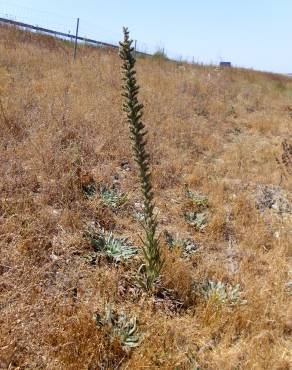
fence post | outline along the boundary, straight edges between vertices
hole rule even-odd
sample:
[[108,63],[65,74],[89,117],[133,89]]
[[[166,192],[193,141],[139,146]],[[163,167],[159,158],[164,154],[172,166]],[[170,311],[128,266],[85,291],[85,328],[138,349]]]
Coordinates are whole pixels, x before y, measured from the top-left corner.
[[137,48],[137,40],[135,40],[134,47],[134,54],[136,58]]
[[77,47],[78,34],[79,26],[79,18],[77,18],[76,33],[75,39],[74,52],[74,60],[76,59]]

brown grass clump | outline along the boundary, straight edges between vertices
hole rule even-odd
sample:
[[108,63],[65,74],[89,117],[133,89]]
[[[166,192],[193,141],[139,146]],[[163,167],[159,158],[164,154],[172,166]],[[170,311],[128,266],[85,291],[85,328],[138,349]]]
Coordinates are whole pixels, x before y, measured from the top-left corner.
[[[136,170],[128,143],[128,130],[121,114],[119,58],[114,51],[81,47],[76,62],[72,64],[72,48],[62,41],[1,26],[0,31],[0,299],[0,369],[228,369],[289,369],[291,358],[291,327],[290,312],[291,280],[288,261],[291,256],[292,184],[290,166],[292,81],[288,78],[241,69],[217,70],[210,66],[179,65],[175,62],[143,58],[137,60],[141,98],[145,106],[144,122],[149,129],[148,143],[159,224],[164,261],[158,293],[151,296],[141,290],[135,279],[140,254],[119,262],[97,250],[92,241],[102,231],[132,246],[140,244],[142,204]],[[118,318],[137,318],[137,332],[130,338],[135,345],[130,349],[121,333]],[[96,318],[98,312],[104,321],[105,307],[112,304],[114,315],[111,325],[99,325]],[[109,191],[110,201],[100,193],[105,186]],[[163,240],[166,231],[173,236],[173,242]],[[125,201],[119,206],[118,196],[126,195]],[[194,194],[193,198],[186,196],[186,188]],[[204,225],[200,224],[202,212],[205,218]]]

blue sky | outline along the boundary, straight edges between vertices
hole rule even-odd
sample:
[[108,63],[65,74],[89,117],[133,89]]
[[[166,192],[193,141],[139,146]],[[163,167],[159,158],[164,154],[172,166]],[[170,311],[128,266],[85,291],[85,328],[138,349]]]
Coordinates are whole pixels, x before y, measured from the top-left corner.
[[37,0],[0,0],[0,18],[7,15],[21,21],[36,24],[40,26],[49,27],[62,31],[74,33],[76,17],[80,17],[80,34],[98,40],[117,43],[121,35],[121,28],[124,24],[130,28],[132,38],[137,39],[139,48],[151,52],[160,47],[164,47],[168,55],[175,58],[182,57],[205,63],[217,63],[221,60],[231,61],[234,65],[262,70],[286,73],[292,72],[292,0],[156,0],[141,1],[137,0],[51,0],[47,1]]

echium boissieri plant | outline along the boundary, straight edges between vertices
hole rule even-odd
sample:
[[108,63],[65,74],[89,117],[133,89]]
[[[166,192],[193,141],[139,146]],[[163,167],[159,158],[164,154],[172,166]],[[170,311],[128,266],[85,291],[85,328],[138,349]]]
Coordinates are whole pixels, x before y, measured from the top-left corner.
[[146,147],[147,139],[146,141],[147,131],[142,121],[143,111],[143,106],[138,100],[139,87],[136,80],[134,48],[132,45],[133,41],[129,37],[129,32],[127,28],[123,28],[124,39],[120,44],[119,55],[122,61],[122,95],[124,98],[123,109],[126,114],[127,121],[129,125],[134,157],[138,166],[141,188],[143,199],[143,210],[144,214],[143,221],[143,227],[145,231],[145,235],[142,240],[143,244],[143,250],[144,262],[143,267],[145,272],[147,289],[151,290],[160,274],[163,263],[161,253],[158,237],[156,236],[157,224],[157,217],[154,212],[153,192],[151,182],[151,175],[149,157]]

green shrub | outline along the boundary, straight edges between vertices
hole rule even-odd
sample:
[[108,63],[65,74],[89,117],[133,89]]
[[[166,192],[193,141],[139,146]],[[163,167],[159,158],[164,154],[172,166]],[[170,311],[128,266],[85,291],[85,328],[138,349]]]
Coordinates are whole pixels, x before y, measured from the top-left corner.
[[241,298],[241,289],[239,283],[234,286],[230,284],[219,281],[215,281],[207,280],[202,286],[202,293],[207,301],[211,299],[216,301],[221,304],[227,303],[232,306],[238,304],[244,304],[247,302]]
[[158,48],[153,55],[152,58],[158,60],[162,60],[166,61],[169,60],[166,53],[165,52],[164,48]]
[[207,225],[207,212],[205,211],[203,212],[185,212],[184,215],[186,220],[190,225],[195,227],[195,229],[199,231],[203,231]]
[[118,338],[122,346],[126,348],[132,348],[137,347],[140,343],[140,336],[138,332],[138,328],[137,321],[136,317],[129,318],[123,313],[114,312],[111,306],[112,305],[108,305],[105,314],[102,316],[98,313],[95,314],[95,320],[97,325],[106,329],[111,340]]
[[197,243],[193,240],[188,238],[187,239],[183,239],[177,238],[172,234],[166,230],[165,229],[164,234],[165,242],[170,250],[176,247],[180,248],[181,252],[181,257],[184,258],[188,258],[192,255],[197,251],[199,247]]
[[108,188],[108,187],[103,185],[100,188],[99,194],[101,199],[103,203],[112,208],[117,208],[121,206],[126,203],[127,199],[127,195],[122,193],[119,191],[113,188],[113,189]]
[[[88,237],[96,253],[102,253],[106,255],[109,259],[117,263],[123,260],[126,260],[133,257],[137,254],[138,250],[134,246],[130,245],[130,244],[126,238],[116,238],[111,232],[107,232],[102,229],[96,234],[89,234]],[[92,255],[88,256],[92,259],[96,258],[96,254]]]

